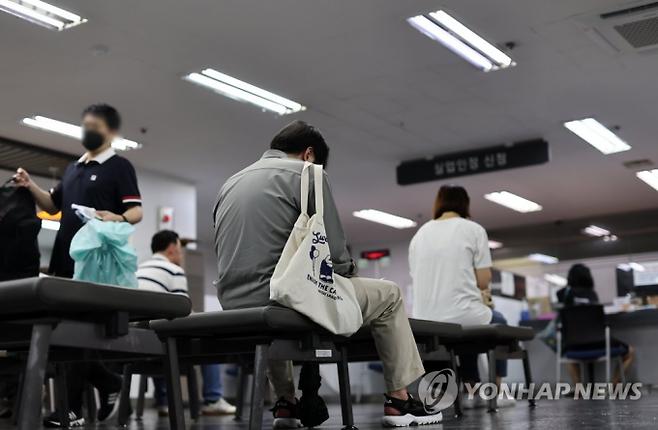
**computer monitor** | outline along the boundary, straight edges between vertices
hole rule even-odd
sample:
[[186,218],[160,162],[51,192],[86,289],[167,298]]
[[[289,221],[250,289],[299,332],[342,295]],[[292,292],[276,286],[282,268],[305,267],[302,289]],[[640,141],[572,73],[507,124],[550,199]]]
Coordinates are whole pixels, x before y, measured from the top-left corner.
[[633,293],[638,296],[658,295],[658,262],[646,262],[638,263],[632,262],[623,264],[617,265],[617,284],[618,296],[622,296]]

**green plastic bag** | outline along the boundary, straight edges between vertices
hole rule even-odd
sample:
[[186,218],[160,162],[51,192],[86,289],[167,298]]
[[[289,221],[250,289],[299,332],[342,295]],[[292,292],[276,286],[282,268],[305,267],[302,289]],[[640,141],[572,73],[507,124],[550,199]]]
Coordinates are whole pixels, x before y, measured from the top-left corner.
[[97,283],[133,288],[138,288],[136,273],[138,267],[136,250],[128,242],[129,238],[134,231],[134,227],[130,224],[125,222],[104,222],[97,219],[92,219],[87,221],[74,237],[71,243],[70,254],[75,263],[73,279]]

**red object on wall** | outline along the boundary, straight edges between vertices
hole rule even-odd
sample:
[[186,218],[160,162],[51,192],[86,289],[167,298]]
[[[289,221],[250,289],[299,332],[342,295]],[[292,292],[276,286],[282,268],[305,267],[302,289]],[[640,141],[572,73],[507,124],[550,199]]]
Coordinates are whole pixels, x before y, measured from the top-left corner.
[[361,258],[368,260],[378,260],[385,257],[389,257],[390,256],[390,252],[387,248],[386,250],[366,251],[361,253]]

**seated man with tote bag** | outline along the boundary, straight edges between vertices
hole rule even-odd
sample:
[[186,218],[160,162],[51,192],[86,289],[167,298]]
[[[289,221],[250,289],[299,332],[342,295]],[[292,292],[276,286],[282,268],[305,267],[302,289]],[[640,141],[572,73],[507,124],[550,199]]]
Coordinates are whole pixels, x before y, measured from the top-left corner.
[[[277,302],[289,306],[295,300],[282,300],[281,289],[289,285],[288,298],[298,293],[304,294],[304,300],[298,300],[293,308],[333,332],[347,334],[355,331],[362,322],[370,324],[382,363],[387,390],[382,425],[401,426],[436,423],[442,419],[441,412],[426,412],[421,402],[412,398],[405,388],[425,373],[408,320],[399,287],[391,281],[357,278],[357,268],[346,247],[346,239],[327,176],[321,169],[327,162],[329,149],[319,130],[303,121],[294,121],[279,132],[272,140],[270,148],[260,160],[231,177],[220,190],[214,209],[215,237],[219,277],[216,282],[219,300],[224,309],[238,309],[270,305]],[[274,428],[296,428],[301,426],[297,412],[292,362],[271,360],[268,367],[268,377],[279,400],[274,407]],[[352,320],[352,327],[342,327],[339,320]],[[317,318],[318,314],[331,315],[334,321]],[[353,302],[358,315],[354,316],[349,305]],[[340,313],[331,314],[330,309],[338,309]]]

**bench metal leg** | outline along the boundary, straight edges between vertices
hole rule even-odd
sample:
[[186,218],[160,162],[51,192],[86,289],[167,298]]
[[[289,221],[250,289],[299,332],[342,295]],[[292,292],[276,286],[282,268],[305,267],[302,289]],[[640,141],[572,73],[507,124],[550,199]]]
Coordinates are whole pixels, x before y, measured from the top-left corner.
[[55,366],[56,372],[56,401],[61,427],[68,428],[70,423],[70,419],[69,414],[70,410],[68,400],[68,394],[66,382],[66,369],[64,363],[59,363]]
[[189,366],[187,370],[187,383],[190,413],[192,420],[196,422],[199,420],[200,414],[200,406],[198,384],[196,371],[194,366]]
[[618,356],[617,359],[617,364],[620,372],[621,380],[622,384],[626,385],[626,377],[623,365],[623,360],[622,356]]
[[133,371],[133,365],[131,364],[124,365],[122,386],[120,395],[118,417],[117,421],[119,426],[124,427],[126,426],[129,418],[129,410],[130,394]]
[[166,379],[170,426],[171,430],[185,430],[185,420],[183,408],[182,394],[180,380],[180,373],[176,339],[169,337],[166,341],[165,373]]
[[87,412],[88,422],[90,423],[94,423],[96,419],[97,415],[97,405],[96,401],[95,388],[90,384],[88,384],[85,393],[85,400]]
[[52,329],[50,325],[42,324],[33,326],[27,363],[22,392],[20,393],[21,399],[19,414],[18,426],[19,430],[33,430],[39,428],[41,424],[40,422],[42,397],[42,391],[46,370],[48,354],[51,339]]
[[238,374],[236,400],[236,412],[234,418],[235,421],[241,421],[244,409],[245,397],[245,393],[247,385],[248,380],[248,376],[250,372],[250,367],[248,364],[244,364],[238,367]]
[[[491,383],[495,386],[496,382],[496,365],[495,350],[491,350],[487,353],[489,364],[489,379]],[[488,402],[488,412],[493,413],[497,412],[497,407],[496,396],[493,396]]]
[[12,426],[17,426],[18,422],[19,412],[21,408],[21,400],[22,394],[24,387],[24,373],[19,374],[18,388],[14,402],[13,409],[12,418],[11,422]]
[[357,429],[354,425],[353,413],[351,399],[351,390],[349,376],[349,372],[347,356],[347,349],[344,347],[340,347],[340,360],[337,364],[339,384],[341,408],[343,423],[343,430]]
[[262,428],[265,392],[267,388],[267,381],[266,374],[270,344],[260,344],[256,346],[255,353],[251,408],[249,430],[259,430]]
[[139,390],[137,403],[136,408],[135,417],[137,421],[142,419],[145,407],[145,395],[147,390],[148,382],[148,377],[140,374],[139,379]]
[[456,381],[458,389],[457,390],[455,402],[454,404],[456,417],[462,417],[463,415],[462,405],[461,401],[462,401],[461,395],[462,391],[460,373],[457,364],[456,355],[452,348],[449,352],[451,361],[451,365],[456,377]]
[[[523,364],[525,377],[526,387],[530,387],[533,382],[532,377],[528,354],[527,350],[524,350],[523,355]],[[529,395],[529,404],[532,408],[536,406],[536,402],[533,397]]]

